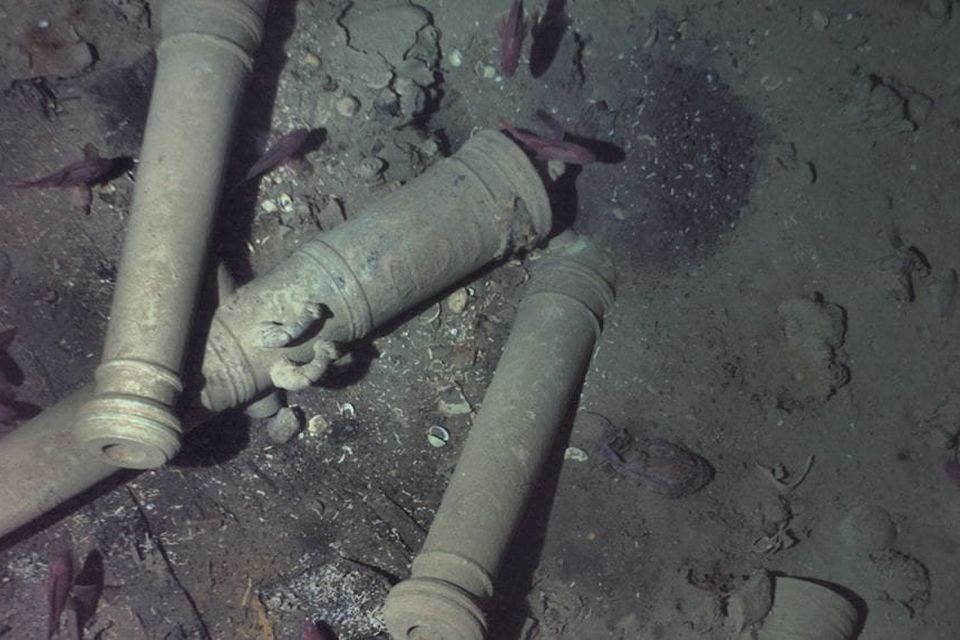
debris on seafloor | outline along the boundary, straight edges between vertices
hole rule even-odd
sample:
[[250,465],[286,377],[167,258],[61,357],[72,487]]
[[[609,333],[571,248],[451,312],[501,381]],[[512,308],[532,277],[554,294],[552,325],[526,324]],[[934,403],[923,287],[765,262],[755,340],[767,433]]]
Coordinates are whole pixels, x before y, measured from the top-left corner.
[[714,477],[714,469],[705,459],[682,446],[662,439],[635,438],[623,429],[619,436],[611,442],[601,445],[601,452],[613,468],[638,482],[641,486],[670,499],[677,499],[690,496],[704,488]]
[[517,69],[526,31],[526,25],[522,0],[512,0],[508,13],[497,23],[497,31],[501,40],[500,61],[502,74],[508,78],[512,77]]

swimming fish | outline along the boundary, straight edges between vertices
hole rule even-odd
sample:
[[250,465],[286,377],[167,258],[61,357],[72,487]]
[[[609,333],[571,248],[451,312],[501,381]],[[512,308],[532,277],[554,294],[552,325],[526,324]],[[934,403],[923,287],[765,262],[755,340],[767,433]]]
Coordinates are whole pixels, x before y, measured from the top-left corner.
[[71,554],[69,550],[63,550],[50,561],[47,588],[49,617],[48,622],[48,638],[53,638],[59,630],[61,617],[66,607],[73,584],[73,563]]
[[111,176],[118,166],[119,158],[102,158],[92,155],[68,165],[56,172],[42,178],[12,185],[17,188],[53,188],[86,187],[103,182]]
[[507,131],[512,137],[535,153],[537,157],[546,160],[557,160],[570,164],[585,164],[596,161],[596,156],[590,149],[575,143],[562,140],[549,140],[531,133],[525,133],[501,117],[498,121],[501,128]]
[[509,78],[514,75],[518,66],[523,41],[525,34],[525,24],[522,0],[513,0],[508,13],[498,22],[497,31],[501,39],[501,70],[504,76]]
[[270,171],[297,154],[302,151],[309,138],[310,129],[298,128],[286,134],[279,139],[252,165],[243,178],[235,185],[234,189],[253,179]]

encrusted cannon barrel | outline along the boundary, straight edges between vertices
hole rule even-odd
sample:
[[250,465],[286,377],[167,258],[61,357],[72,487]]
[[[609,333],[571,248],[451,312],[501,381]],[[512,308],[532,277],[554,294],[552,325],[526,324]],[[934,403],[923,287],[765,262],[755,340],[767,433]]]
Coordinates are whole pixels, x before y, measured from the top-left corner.
[[600,331],[604,313],[613,303],[613,268],[589,241],[566,233],[551,242],[551,255],[539,262],[517,313],[511,333],[421,552],[412,564],[411,577],[395,586],[387,597],[384,614],[391,635],[398,640],[483,640],[488,624],[483,609],[493,595],[493,582],[528,499],[565,416],[577,396]]

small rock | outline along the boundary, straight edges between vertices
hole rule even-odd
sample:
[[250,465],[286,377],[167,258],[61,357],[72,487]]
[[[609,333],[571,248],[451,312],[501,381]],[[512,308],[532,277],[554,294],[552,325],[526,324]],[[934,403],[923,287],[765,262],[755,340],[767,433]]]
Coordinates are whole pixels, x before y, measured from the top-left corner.
[[278,210],[278,206],[273,200],[267,199],[262,202],[260,206],[261,210],[266,213],[276,213]]
[[568,447],[564,452],[564,460],[571,460],[575,462],[586,462],[589,458],[587,452],[580,448],[576,447]]
[[293,407],[283,407],[277,413],[267,424],[267,433],[270,440],[278,444],[282,444],[287,442],[293,438],[302,428],[304,419],[302,412],[297,408]]
[[491,65],[486,65],[480,64],[477,70],[481,78],[488,79],[492,79],[497,76],[497,72],[496,68]]
[[459,386],[454,385],[441,390],[437,402],[438,411],[443,415],[449,417],[470,414],[473,409],[469,402],[468,402]]
[[816,31],[825,31],[829,24],[829,18],[825,14],[818,10],[814,10],[811,15],[811,24]]
[[353,172],[356,177],[368,183],[376,182],[382,179],[382,175],[385,169],[385,162],[381,159],[375,156],[371,156],[363,159],[355,166]]
[[468,304],[469,294],[465,288],[461,287],[455,291],[447,298],[446,303],[449,310],[455,314],[459,314],[463,312]]
[[352,117],[358,112],[360,105],[359,100],[352,96],[345,96],[345,97],[338,99],[336,103],[336,109],[339,114],[345,117]]
[[329,421],[323,416],[318,414],[311,417],[307,424],[307,433],[313,437],[323,436],[330,433],[332,427]]
[[315,54],[311,52],[306,52],[303,56],[303,63],[309,66],[317,67],[321,65],[321,59]]
[[457,68],[461,67],[463,62],[462,55],[460,51],[455,49],[448,54],[448,59],[449,63],[452,67]]

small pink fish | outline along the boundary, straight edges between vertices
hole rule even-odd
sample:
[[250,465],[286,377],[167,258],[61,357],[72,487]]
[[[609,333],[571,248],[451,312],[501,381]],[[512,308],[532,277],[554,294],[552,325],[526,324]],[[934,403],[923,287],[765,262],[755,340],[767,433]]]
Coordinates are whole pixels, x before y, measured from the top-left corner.
[[73,584],[73,563],[71,554],[69,550],[63,550],[52,559],[49,564],[49,574],[47,588],[49,617],[47,638],[52,638],[59,630],[61,617],[68,601]]
[[251,180],[270,171],[302,151],[309,138],[310,130],[304,128],[300,128],[287,133],[275,142],[249,169],[242,180],[236,185],[234,189]]
[[90,186],[105,181],[116,168],[119,159],[102,158],[95,156],[90,156],[70,164],[54,173],[36,180],[24,182],[12,185],[17,188],[60,188]]
[[590,149],[578,144],[561,140],[548,140],[537,135],[521,131],[501,117],[497,119],[501,128],[507,131],[512,137],[535,153],[537,157],[546,160],[557,160],[570,164],[585,164],[596,161],[596,156]]
[[507,15],[500,20],[497,26],[497,32],[501,39],[501,71],[505,77],[510,78],[515,74],[519,63],[519,59],[526,30],[522,0],[513,0]]

